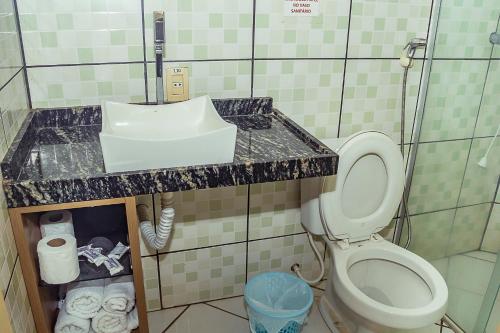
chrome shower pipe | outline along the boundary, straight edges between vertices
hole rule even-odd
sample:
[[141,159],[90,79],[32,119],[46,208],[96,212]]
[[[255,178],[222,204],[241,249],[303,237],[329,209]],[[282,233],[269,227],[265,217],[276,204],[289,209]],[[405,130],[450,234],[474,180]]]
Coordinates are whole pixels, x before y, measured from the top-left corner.
[[[426,101],[428,90],[428,86],[431,70],[433,58],[432,56],[434,51],[438,23],[439,19],[441,4],[441,0],[434,1],[433,16],[427,40],[427,46],[425,50],[427,59],[424,61],[422,78],[420,84],[420,94],[417,103],[417,107],[412,137],[410,142],[411,146],[410,147],[407,168],[404,192],[403,193],[403,198],[409,199],[412,181],[418,149]],[[404,204],[401,204],[393,236],[393,243],[399,244],[401,240],[404,224],[403,214],[405,209]]]

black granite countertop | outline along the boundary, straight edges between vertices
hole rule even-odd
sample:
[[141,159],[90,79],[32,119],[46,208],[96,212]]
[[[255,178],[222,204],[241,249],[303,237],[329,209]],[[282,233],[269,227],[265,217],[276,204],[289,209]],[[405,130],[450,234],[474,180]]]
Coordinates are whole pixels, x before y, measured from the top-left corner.
[[314,137],[273,107],[271,98],[213,100],[215,107],[221,116],[238,127],[235,155],[232,163],[113,173],[106,173],[99,138],[102,120],[100,106],[35,110],[28,115],[2,163],[3,186],[9,208],[17,207],[112,198],[164,192],[220,187],[331,175],[336,173],[338,156]]

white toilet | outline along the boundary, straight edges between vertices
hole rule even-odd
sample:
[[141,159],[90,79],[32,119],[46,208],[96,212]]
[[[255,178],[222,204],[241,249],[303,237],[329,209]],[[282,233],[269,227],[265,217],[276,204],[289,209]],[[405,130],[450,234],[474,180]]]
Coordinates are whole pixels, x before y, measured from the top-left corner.
[[326,291],[320,302],[320,311],[330,329],[334,332],[346,333],[363,332],[398,332],[428,326],[441,319],[446,311],[448,293],[446,283],[437,270],[424,259],[384,239],[377,233],[389,224],[394,216],[400,202],[404,187],[404,164],[399,148],[391,139],[382,133],[370,131],[355,134],[345,139],[325,140],[326,144],[340,156],[337,176],[305,179],[301,183],[302,223],[311,234],[323,235],[331,254],[331,264]]

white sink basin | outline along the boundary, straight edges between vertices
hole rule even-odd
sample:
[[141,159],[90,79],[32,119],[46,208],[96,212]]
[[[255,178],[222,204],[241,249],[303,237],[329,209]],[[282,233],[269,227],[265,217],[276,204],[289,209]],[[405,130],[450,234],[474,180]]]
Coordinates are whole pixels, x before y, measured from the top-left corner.
[[179,103],[167,105],[134,105],[106,101],[102,104],[102,130],[99,136],[103,154],[106,172],[116,172],[210,164],[228,163],[233,161],[235,147],[237,128],[234,124],[227,123],[218,114],[209,96],[203,96]]

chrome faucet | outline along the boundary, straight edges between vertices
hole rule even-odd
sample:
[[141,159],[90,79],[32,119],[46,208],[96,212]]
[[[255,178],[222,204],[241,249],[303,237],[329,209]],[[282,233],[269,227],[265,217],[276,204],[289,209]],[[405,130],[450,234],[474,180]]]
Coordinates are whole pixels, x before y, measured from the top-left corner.
[[164,11],[156,11],[153,13],[154,27],[154,45],[156,68],[156,87],[157,105],[164,104],[163,72],[163,61],[165,38],[165,28]]

